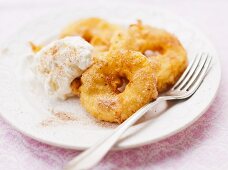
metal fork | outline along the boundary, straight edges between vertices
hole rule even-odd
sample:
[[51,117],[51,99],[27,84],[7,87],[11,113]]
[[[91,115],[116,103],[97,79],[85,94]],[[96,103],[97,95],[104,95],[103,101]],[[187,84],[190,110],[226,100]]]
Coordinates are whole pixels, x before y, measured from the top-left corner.
[[106,154],[114,145],[125,131],[131,126],[149,110],[160,102],[162,101],[173,100],[186,99],[193,95],[196,91],[202,82],[205,76],[209,69],[212,58],[211,56],[205,53],[202,53],[197,55],[178,81],[168,92],[161,96],[156,99],[155,101],[151,102],[140,109],[124,122],[116,128],[114,132],[104,139],[82,153],[69,162],[65,168],[65,170],[82,170],[91,168],[97,164]]

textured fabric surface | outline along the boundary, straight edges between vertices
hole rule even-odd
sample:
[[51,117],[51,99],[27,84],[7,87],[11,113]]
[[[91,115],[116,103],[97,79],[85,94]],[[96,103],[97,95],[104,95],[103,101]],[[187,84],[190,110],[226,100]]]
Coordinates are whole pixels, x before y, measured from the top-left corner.
[[[138,148],[121,151],[113,151],[109,153],[101,163],[93,169],[138,169],[173,170],[191,169],[206,170],[210,169],[217,170],[224,170],[228,169],[228,111],[228,76],[225,74],[228,72],[226,50],[228,49],[227,36],[228,25],[225,21],[225,17],[228,13],[226,9],[228,6],[228,2],[224,0],[218,1],[209,1],[203,0],[195,2],[188,0],[183,2],[176,0],[172,1],[164,0],[163,2],[155,1],[143,0],[144,4],[163,6],[167,9],[175,12],[200,26],[205,33],[213,42],[219,53],[222,67],[222,78],[220,87],[216,98],[211,106],[201,118],[188,128],[173,136],[159,142]],[[61,170],[66,162],[79,153],[79,151],[66,150],[46,145],[29,138],[17,131],[0,118],[0,170],[23,170],[27,169],[40,170]],[[2,42],[18,28],[28,21],[35,17],[52,10],[58,10],[61,6],[61,2],[50,0],[40,3],[37,1],[32,2],[27,0],[5,1],[0,0],[0,42]],[[139,3],[139,1],[134,1],[134,3]]]

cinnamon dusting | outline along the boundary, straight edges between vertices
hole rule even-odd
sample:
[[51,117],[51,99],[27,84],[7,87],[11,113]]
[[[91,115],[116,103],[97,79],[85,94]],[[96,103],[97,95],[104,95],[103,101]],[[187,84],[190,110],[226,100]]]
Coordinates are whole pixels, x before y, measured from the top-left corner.
[[61,124],[69,122],[72,122],[77,120],[77,117],[72,113],[62,112],[58,112],[52,111],[52,115],[48,118],[44,120],[40,123],[42,125],[40,126],[46,127],[52,125]]
[[64,122],[68,121],[72,121],[77,120],[76,116],[75,115],[71,113],[61,112],[54,112],[53,115],[58,119],[62,121],[66,121]]

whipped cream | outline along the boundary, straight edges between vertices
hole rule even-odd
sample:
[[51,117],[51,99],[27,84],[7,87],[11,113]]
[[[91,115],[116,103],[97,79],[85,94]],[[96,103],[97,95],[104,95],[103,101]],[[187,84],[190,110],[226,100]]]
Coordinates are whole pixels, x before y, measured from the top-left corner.
[[65,99],[73,95],[72,91],[70,86],[72,81],[76,78],[81,76],[84,71],[92,64],[92,57],[93,47],[87,42],[79,36],[74,36],[72,37],[68,37],[54,41],[49,44],[40,50],[35,56],[35,60],[34,65],[35,73],[42,83],[43,83],[45,91],[48,94],[61,99]]

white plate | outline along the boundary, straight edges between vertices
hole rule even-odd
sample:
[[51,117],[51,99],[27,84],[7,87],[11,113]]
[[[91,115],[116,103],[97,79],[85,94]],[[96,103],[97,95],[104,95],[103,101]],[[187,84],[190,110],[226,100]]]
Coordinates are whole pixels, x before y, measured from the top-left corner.
[[[66,102],[56,101],[45,96],[42,89],[38,84],[31,80],[30,69],[25,64],[25,55],[31,53],[27,42],[31,41],[38,43],[42,41],[46,38],[56,34],[67,24],[71,21],[84,17],[95,16],[104,18],[112,22],[126,25],[134,22],[138,19],[142,19],[144,23],[168,30],[176,35],[180,40],[188,52],[189,61],[197,53],[203,51],[207,52],[213,55],[213,66],[205,80],[197,92],[189,100],[175,103],[163,103],[151,111],[136,125],[130,128],[121,141],[117,144],[115,148],[130,148],[154,142],[165,138],[179,131],[188,126],[200,117],[204,113],[211,103],[216,94],[219,84],[221,71],[217,54],[208,40],[197,30],[181,19],[161,10],[143,6],[127,5],[129,6],[119,7],[112,5],[98,8],[82,6],[78,8],[67,10],[38,19],[27,25],[12,38],[0,59],[0,111],[3,118],[21,132],[37,140],[48,144],[66,148],[79,149],[84,149],[89,147],[97,141],[113,131],[114,126],[107,123],[101,124],[87,114],[81,106],[77,98],[68,100]],[[54,111],[60,114],[66,112],[74,116],[64,121],[52,115]]]

